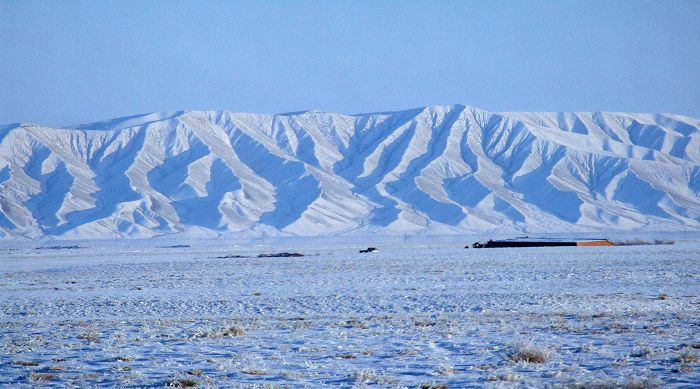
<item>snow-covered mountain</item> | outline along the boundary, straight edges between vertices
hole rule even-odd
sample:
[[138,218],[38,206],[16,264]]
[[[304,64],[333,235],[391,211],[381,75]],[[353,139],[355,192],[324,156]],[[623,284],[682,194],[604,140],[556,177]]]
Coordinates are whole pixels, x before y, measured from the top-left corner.
[[343,233],[441,233],[627,230],[700,229],[700,120],[676,115],[612,113],[493,113],[462,105],[356,115],[310,112],[274,115],[242,113],[186,111],[143,115],[65,128],[49,128],[30,124],[0,126],[0,237],[50,236],[92,238],[122,236],[143,237],[180,232],[215,235],[220,233],[321,235]]

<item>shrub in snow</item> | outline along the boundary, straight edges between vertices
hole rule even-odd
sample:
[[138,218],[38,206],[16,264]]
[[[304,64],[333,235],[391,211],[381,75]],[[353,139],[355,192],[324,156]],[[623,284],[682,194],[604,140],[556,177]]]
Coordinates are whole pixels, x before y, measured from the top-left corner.
[[175,378],[167,383],[167,386],[172,387],[181,387],[186,388],[197,387],[199,383],[198,381],[190,378]]
[[12,363],[15,365],[27,367],[35,367],[39,364],[33,361],[16,361]]
[[58,378],[55,374],[47,373],[36,373],[36,372],[30,374],[29,379],[33,381],[40,382],[52,381]]
[[512,361],[516,362],[539,363],[544,363],[551,359],[551,351],[545,348],[536,347],[529,343],[520,343],[513,347],[508,356]]
[[248,375],[252,375],[259,376],[267,375],[267,372],[264,370],[253,368],[248,368],[241,370],[241,373]]
[[208,331],[198,332],[195,337],[204,338],[211,338],[213,339],[225,337],[232,337],[241,336],[245,335],[245,330],[239,326],[233,325],[222,329],[214,331]]
[[226,337],[229,336],[241,336],[245,335],[245,332],[243,328],[238,326],[232,326],[222,331],[222,336]]
[[693,364],[698,362],[698,358],[697,356],[693,350],[689,348],[684,348],[686,349],[681,350],[677,358],[677,362],[684,364]]

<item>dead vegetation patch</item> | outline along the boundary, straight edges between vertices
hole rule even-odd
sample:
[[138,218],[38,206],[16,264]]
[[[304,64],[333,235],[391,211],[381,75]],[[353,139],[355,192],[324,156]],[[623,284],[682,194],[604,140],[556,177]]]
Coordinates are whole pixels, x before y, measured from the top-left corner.
[[680,366],[672,368],[671,371],[674,373],[688,373],[693,371],[694,370],[692,366],[684,364]]
[[509,359],[514,362],[539,363],[545,363],[551,359],[551,351],[542,347],[537,347],[529,343],[521,343],[512,347],[508,355]]
[[35,367],[39,364],[33,361],[15,361],[13,364],[15,365],[27,367]]
[[171,380],[167,383],[168,388],[169,387],[176,387],[189,388],[196,387],[200,384],[197,380],[189,378],[175,378]]
[[96,343],[100,342],[99,334],[95,332],[88,332],[80,334],[77,335],[77,339],[84,340],[91,343]]
[[242,327],[233,325],[227,328],[222,332],[222,336],[227,337],[241,336],[245,335],[245,331]]
[[252,369],[247,369],[241,370],[241,372],[242,374],[258,376],[262,376],[267,375],[267,372],[263,370],[259,369],[251,368]]
[[222,329],[210,331],[205,331],[197,333],[194,337],[203,338],[210,338],[214,339],[228,337],[236,337],[245,335],[245,331],[243,327],[236,325],[232,325]]
[[698,362],[698,357],[696,353],[691,349],[690,348],[686,348],[682,350],[681,350],[678,355],[676,359],[676,361],[682,364],[688,365],[690,364],[694,364]]
[[358,319],[350,319],[343,322],[342,321],[342,325],[347,328],[363,329],[367,329],[368,328],[367,324],[363,321]]
[[414,322],[414,326],[419,327],[423,327],[423,328],[435,326],[436,324],[436,322],[426,319],[415,319]]
[[427,383],[422,383],[416,388],[423,389],[448,389],[448,388],[447,384],[440,383],[426,382]]
[[50,373],[36,373],[36,372],[29,375],[29,379],[33,381],[40,382],[44,382],[56,380],[58,377],[57,375]]

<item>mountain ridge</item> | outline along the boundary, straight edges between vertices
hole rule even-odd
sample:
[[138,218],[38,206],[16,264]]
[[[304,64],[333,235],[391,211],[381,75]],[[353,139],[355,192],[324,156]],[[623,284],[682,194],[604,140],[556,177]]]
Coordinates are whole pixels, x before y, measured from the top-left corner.
[[491,113],[468,105],[422,107],[403,111],[350,115],[315,111],[281,114],[260,114],[223,111],[178,111],[137,115],[56,129],[28,124],[0,128],[0,236],[32,238],[47,236],[70,238],[148,237],[173,233],[214,234],[323,235],[371,231],[381,233],[437,233],[631,230],[636,229],[700,229],[700,120],[671,114],[516,112]]

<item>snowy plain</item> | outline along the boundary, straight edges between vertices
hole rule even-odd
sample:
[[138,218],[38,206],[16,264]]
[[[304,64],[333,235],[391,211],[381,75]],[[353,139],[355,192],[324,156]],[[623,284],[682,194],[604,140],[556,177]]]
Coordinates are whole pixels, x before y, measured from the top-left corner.
[[[277,247],[247,245],[174,247],[127,246],[121,243],[73,249],[0,248],[0,386],[159,387],[171,385],[210,387],[298,387],[351,386],[417,387],[443,384],[449,387],[606,387],[629,385],[683,387],[700,386],[700,242],[653,246],[498,249],[462,249],[465,243],[380,246],[379,253],[357,254],[358,246],[331,243],[309,247]],[[306,256],[298,258],[255,258],[260,253],[283,250],[303,252]],[[217,258],[232,255],[251,256],[247,258]]]

